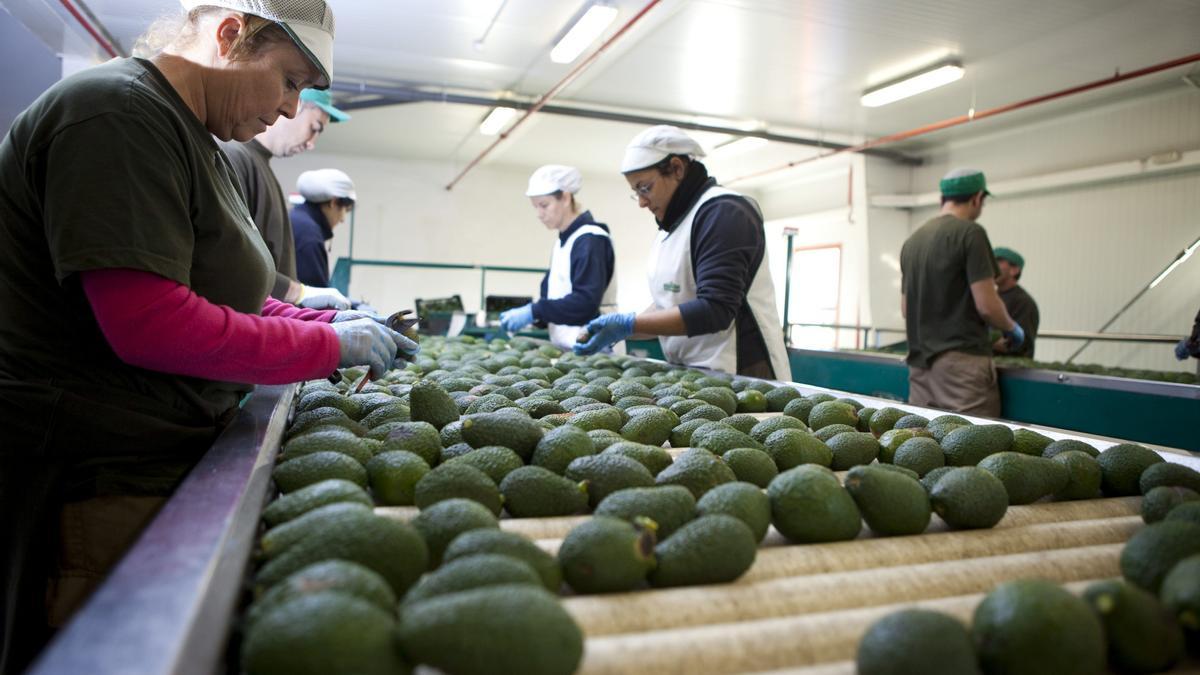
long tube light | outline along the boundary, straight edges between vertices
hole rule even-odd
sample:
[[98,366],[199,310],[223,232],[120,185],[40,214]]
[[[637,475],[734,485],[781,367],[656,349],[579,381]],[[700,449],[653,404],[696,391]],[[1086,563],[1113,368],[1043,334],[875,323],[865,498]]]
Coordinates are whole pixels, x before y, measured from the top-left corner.
[[518,111],[514,108],[506,107],[496,107],[488,114],[479,127],[480,133],[486,136],[494,136],[500,133],[512,119]]
[[860,103],[866,107],[878,107],[919,94],[956,81],[962,78],[965,71],[959,62],[942,62],[929,68],[868,90],[861,96]]
[[617,7],[604,4],[592,4],[559,41],[550,53],[551,60],[556,63],[565,64],[573,62],[588,46],[594,42],[615,18],[618,13]]
[[763,147],[770,143],[767,139],[751,136],[747,136],[721,144],[712,150],[711,155],[726,158],[744,154]]
[[1199,238],[1180,253],[1174,261],[1166,268],[1149,284],[1149,288],[1152,289],[1162,282],[1166,277],[1189,258],[1190,258],[1197,249],[1200,248],[1200,238]]

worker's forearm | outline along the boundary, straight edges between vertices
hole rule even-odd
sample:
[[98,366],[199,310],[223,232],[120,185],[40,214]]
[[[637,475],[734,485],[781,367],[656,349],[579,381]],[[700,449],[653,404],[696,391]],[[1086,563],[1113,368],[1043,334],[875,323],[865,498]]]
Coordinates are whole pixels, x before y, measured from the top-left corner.
[[976,309],[988,325],[1002,331],[1011,331],[1015,323],[1008,313],[1006,308],[997,295],[994,299],[990,298],[986,299],[982,302],[976,303]]
[[286,302],[293,304],[297,303],[300,299],[302,294],[302,284],[294,280],[291,280],[286,294],[283,300]]
[[634,339],[643,336],[674,336],[687,334],[687,329],[680,311],[677,306],[664,309],[656,309],[643,312],[635,317],[634,330]]

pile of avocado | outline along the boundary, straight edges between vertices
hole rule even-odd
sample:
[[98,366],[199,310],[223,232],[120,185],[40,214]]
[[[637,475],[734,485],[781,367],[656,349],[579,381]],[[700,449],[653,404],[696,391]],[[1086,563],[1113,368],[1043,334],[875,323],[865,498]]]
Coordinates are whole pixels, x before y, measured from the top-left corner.
[[[572,672],[583,654],[579,629],[554,598],[561,591],[599,593],[734,581],[747,571],[771,526],[791,543],[841,542],[859,536],[864,522],[878,536],[900,536],[924,533],[934,513],[953,528],[988,528],[1001,520],[1010,504],[1156,492],[1159,512],[1200,492],[1170,471],[1150,487],[1140,481],[1147,466],[1163,460],[1150,449],[1128,444],[1100,451],[1079,441],[1056,441],[1031,431],[944,415],[929,419],[893,408],[871,409],[852,399],[693,370],[617,355],[576,356],[526,339],[479,341],[465,337],[426,339],[415,361],[351,393],[363,371],[347,368],[337,386],[321,379],[302,385],[273,476],[282,496],[264,509],[254,600],[246,615],[242,655],[245,672],[399,672],[423,664],[451,673],[511,672],[542,673]],[[545,518],[589,513],[595,516],[571,530],[553,557],[526,539],[498,530],[498,518]],[[374,515],[376,505],[419,507],[412,524]],[[675,456],[664,447],[688,448]]]
[[1134,379],[1184,384],[1195,384],[1200,383],[1195,373],[1189,372],[1164,371],[1101,366],[1097,364],[1083,364],[1059,362],[1042,362],[1020,357],[996,356],[996,365],[1009,368],[1029,368]]

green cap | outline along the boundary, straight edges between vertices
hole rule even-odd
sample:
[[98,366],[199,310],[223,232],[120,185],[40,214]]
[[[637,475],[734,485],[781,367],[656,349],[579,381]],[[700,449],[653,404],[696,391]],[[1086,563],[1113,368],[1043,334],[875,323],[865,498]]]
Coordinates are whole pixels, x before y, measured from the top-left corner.
[[941,179],[939,186],[942,195],[951,197],[958,196],[967,196],[982,192],[988,196],[992,195],[987,189],[985,176],[982,171],[975,169],[955,169]]
[[331,122],[342,122],[351,119],[350,115],[340,110],[332,105],[332,95],[326,90],[321,90],[310,88],[301,91],[300,100],[315,105],[327,113],[330,117]]
[[1018,252],[1006,247],[996,247],[994,250],[994,257],[998,259],[1003,259],[1014,265],[1023,269],[1025,265],[1024,259]]

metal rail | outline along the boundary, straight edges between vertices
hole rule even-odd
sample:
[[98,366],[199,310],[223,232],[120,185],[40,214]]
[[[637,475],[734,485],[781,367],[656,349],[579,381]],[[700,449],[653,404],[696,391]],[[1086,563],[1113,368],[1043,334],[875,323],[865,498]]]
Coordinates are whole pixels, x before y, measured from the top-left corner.
[[259,386],[227,430],[216,441],[94,595],[39,657],[30,675],[58,675],[64,673],[88,673],[92,675],[203,675],[223,671],[222,660],[236,605],[270,485],[270,474],[297,386]]
[[[1036,333],[1036,339],[1053,339],[1148,343],[1173,344],[1187,336],[1179,335],[1117,333],[1106,333],[1086,331],[1049,330]],[[789,322],[787,327],[814,327],[831,329],[860,331],[864,333],[863,345],[870,343],[869,336],[873,332],[877,335],[885,333],[905,335],[905,328],[893,328],[827,323],[803,322]]]

